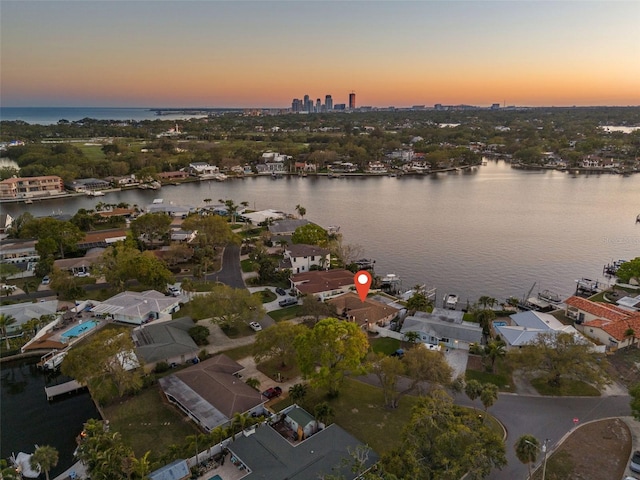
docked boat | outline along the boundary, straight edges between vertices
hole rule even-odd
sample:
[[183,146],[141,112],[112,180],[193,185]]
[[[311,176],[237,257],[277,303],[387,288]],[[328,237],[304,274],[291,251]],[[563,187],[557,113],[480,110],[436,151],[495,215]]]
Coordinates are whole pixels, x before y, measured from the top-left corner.
[[50,371],[54,371],[58,369],[66,356],[68,352],[66,350],[62,351],[54,350],[42,356],[38,366],[45,370]]
[[560,296],[556,293],[549,290],[543,290],[542,292],[538,293],[538,297],[541,301],[542,300],[551,304],[558,304],[562,303]]
[[443,301],[443,307],[447,309],[454,310],[457,308],[458,302],[459,300],[457,295],[453,294],[448,294],[444,296]]
[[363,259],[356,260],[354,263],[357,265],[360,270],[372,270],[374,267],[375,261],[376,260],[363,258]]
[[16,457],[14,454],[11,455],[10,460],[17,473],[23,478],[32,478],[34,479],[40,477],[40,468],[35,469],[31,467],[30,460],[33,454],[28,454],[20,451]]
[[380,289],[385,292],[392,294],[400,293],[401,289],[401,281],[400,277],[395,274],[388,274],[380,280]]
[[89,196],[94,197],[103,196],[106,194],[103,192],[98,190],[92,191],[94,190],[88,190],[90,191],[86,191],[86,195]]
[[576,291],[577,293],[593,295],[602,291],[602,289],[599,285],[599,283],[597,280],[595,281],[588,278],[582,278],[576,281]]

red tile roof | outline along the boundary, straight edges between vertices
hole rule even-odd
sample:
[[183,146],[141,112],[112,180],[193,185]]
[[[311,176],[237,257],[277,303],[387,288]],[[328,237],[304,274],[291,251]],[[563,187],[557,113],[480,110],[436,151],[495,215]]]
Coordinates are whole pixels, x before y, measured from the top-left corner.
[[566,305],[571,306],[595,316],[612,321],[616,321],[623,320],[631,316],[632,312],[624,310],[616,306],[599,302],[594,302],[577,296],[573,296],[564,301]]
[[640,316],[632,317],[626,320],[619,321],[615,322],[610,322],[602,326],[602,330],[603,330],[618,341],[624,341],[626,337],[625,333],[630,329],[634,331],[634,338],[640,338]]

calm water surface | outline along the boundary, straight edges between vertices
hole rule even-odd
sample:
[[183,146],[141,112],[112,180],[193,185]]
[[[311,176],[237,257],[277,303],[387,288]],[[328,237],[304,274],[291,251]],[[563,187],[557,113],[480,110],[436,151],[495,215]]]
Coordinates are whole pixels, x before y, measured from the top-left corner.
[[51,479],[73,464],[73,452],[76,447],[75,438],[80,432],[85,421],[91,418],[100,418],[98,413],[88,393],[82,393],[49,403],[45,397],[44,387],[60,383],[67,379],[60,376],[56,378],[47,376],[35,366],[37,359],[30,359],[0,364],[1,388],[0,418],[1,433],[0,454],[3,459],[21,451],[33,454],[34,444],[55,446],[59,452],[58,466],[51,471]]
[[133,190],[114,193],[98,198],[83,197],[34,203],[30,205],[4,205],[13,216],[27,209],[36,215],[56,213],[74,213],[79,208],[92,208],[100,201],[110,203],[126,202],[143,206],[160,197],[178,204],[204,205],[203,199],[233,199],[237,204],[245,200],[258,209],[274,208],[294,213],[298,203],[307,209],[307,218],[323,226],[340,225],[345,243],[362,245],[365,256],[376,259],[376,274],[394,273],[401,277],[404,289],[420,283],[437,288],[439,300],[446,292],[457,293],[463,303],[487,294],[502,301],[510,296],[522,297],[536,283],[534,291],[549,289],[568,297],[575,288],[575,280],[584,277],[606,281],[602,274],[603,265],[613,260],[640,257],[640,225],[634,222],[640,211],[640,175],[625,177],[617,175],[574,175],[553,171],[520,171],[503,162],[489,161],[488,165],[471,170],[423,177],[289,178],[274,180],[265,177],[164,187],[158,191]]

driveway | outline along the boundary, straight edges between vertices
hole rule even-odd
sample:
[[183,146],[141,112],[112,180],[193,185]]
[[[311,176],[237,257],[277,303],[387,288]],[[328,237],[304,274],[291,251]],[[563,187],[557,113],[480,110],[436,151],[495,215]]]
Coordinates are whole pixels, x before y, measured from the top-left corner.
[[292,296],[288,295],[280,296],[276,291],[276,287],[270,286],[260,286],[256,287],[248,287],[249,292],[252,293],[268,290],[274,293],[277,297],[276,299],[270,302],[263,304],[263,307],[267,313],[268,312],[281,309],[279,302],[284,299],[293,298]]
[[453,369],[452,377],[455,378],[462,377],[463,379],[467,368],[468,354],[468,350],[456,349],[448,349],[444,355],[447,362]]
[[227,245],[223,251],[222,262],[222,268],[217,272],[206,276],[207,280],[211,280],[219,282],[235,288],[246,288],[242,275],[240,260],[240,247],[236,245]]

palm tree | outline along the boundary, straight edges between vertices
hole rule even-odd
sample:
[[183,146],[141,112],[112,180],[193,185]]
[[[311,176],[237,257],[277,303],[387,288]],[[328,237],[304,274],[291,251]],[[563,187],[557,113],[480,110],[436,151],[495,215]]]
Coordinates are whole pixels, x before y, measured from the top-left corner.
[[22,287],[22,289],[27,296],[31,293],[37,290],[37,286],[33,280],[28,280],[26,281],[25,281]]
[[306,213],[306,208],[298,204],[299,205],[296,205],[295,209],[298,213],[301,218],[303,218]]
[[634,344],[635,336],[635,330],[630,327],[625,330],[624,334],[624,338],[629,340],[628,345],[630,346]]
[[288,245],[288,240],[284,239],[282,239],[277,242],[280,247],[282,248],[282,252],[283,254],[285,250]]
[[294,403],[298,403],[302,401],[305,397],[308,391],[308,385],[300,383],[296,383],[289,388],[289,396]]
[[58,464],[58,452],[56,448],[46,445],[37,447],[30,459],[30,464],[33,469],[39,469],[45,473],[46,480],[49,480],[49,471]]
[[525,434],[518,438],[514,446],[517,458],[523,463],[527,465],[529,473],[527,478],[531,478],[531,464],[537,460],[538,452],[541,448],[539,442],[533,435]]
[[479,381],[475,380],[470,380],[466,382],[464,389],[465,393],[470,400],[473,401],[480,396],[483,386]]
[[261,383],[260,380],[254,377],[250,377],[244,382],[248,385],[253,388],[257,390],[259,389]]
[[506,355],[506,349],[504,343],[500,342],[496,340],[492,340],[485,346],[485,352],[486,356],[490,358],[491,362],[491,368],[493,373],[495,368],[494,369],[497,358],[504,358]]
[[420,339],[420,335],[418,332],[414,331],[409,331],[404,334],[404,341],[414,344],[418,342]]
[[249,414],[236,412],[233,417],[231,424],[232,431],[234,435],[243,430],[249,423],[250,419]]
[[7,350],[11,349],[10,348],[9,340],[8,335],[8,327],[16,323],[18,321],[12,316],[4,313],[0,315],[0,334],[5,336]]
[[480,398],[485,410],[485,415],[483,418],[483,423],[487,413],[488,408],[492,406],[497,400],[498,396],[498,389],[497,385],[490,383],[486,383],[482,385],[482,390],[480,394]]
[[326,425],[330,422],[334,415],[333,409],[327,402],[323,402],[315,405],[314,411],[315,417],[317,421]]
[[491,297],[487,296],[482,296],[478,299],[478,303],[482,305],[484,310],[485,308],[486,310],[487,305],[489,302]]

